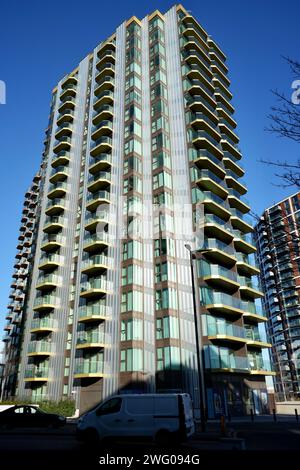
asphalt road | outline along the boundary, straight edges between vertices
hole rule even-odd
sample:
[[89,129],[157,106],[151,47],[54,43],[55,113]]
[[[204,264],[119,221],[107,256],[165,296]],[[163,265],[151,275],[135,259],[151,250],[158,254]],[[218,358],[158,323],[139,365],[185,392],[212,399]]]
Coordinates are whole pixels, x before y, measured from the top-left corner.
[[[299,462],[300,452],[300,424],[289,422],[271,423],[273,422],[253,423],[242,422],[230,425],[232,430],[238,439],[220,439],[218,423],[209,424],[207,436],[199,435],[187,443],[175,448],[169,447],[161,449],[154,444],[133,442],[117,443],[107,446],[100,445],[95,448],[89,448],[77,441],[75,437],[75,426],[70,424],[59,430],[48,429],[0,431],[0,466],[4,469],[6,464],[13,468],[19,468],[26,463],[26,468],[53,468],[67,465],[68,469],[83,467],[83,470],[91,468],[99,468],[99,463],[102,467],[114,469],[116,468],[125,469],[145,468],[145,455],[158,456],[166,456],[164,466],[168,466],[168,459],[170,455],[175,456],[170,463],[174,465],[180,463],[179,456],[189,456],[185,465],[181,464],[180,467],[193,468],[207,460],[210,464],[220,464],[224,469],[234,461],[257,465],[258,459],[261,465],[265,464],[269,467],[270,461],[274,459],[277,464],[286,462],[287,457],[291,464],[295,458]],[[119,462],[113,459],[126,456],[133,458],[132,462],[123,460]],[[239,443],[244,441],[246,450],[238,450]],[[158,460],[147,462],[155,467],[159,467]]]

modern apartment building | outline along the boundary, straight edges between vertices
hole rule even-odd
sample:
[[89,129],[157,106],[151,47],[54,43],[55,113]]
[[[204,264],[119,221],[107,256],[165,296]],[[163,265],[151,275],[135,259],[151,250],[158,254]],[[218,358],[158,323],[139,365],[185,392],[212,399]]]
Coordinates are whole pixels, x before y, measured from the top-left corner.
[[268,313],[268,336],[272,345],[271,353],[276,375],[274,379],[275,396],[278,401],[300,399],[300,295],[300,253],[299,232],[300,210],[300,192],[291,196],[266,209],[255,228],[255,240],[257,248],[257,258],[261,272],[260,276],[262,288],[265,294],[264,303],[265,309]]
[[44,157],[46,165],[43,175],[43,194],[40,205],[41,211],[30,293],[27,306],[17,393],[33,400],[74,396],[81,411],[117,391],[189,391],[199,410],[199,398],[191,273],[187,242],[194,252],[197,310],[201,332],[200,343],[207,413],[212,417],[221,413],[244,414],[252,408],[264,412],[267,401],[265,375],[273,374],[261,351],[269,347],[258,327],[267,320],[257,303],[262,296],[253,279],[259,272],[251,256],[256,251],[250,240],[251,226],[245,215],[250,209],[243,197],[247,190],[241,178],[244,174],[236,131],[225,55],[197,21],[181,6],[174,6],[163,15],[158,10],[141,20],[134,17],[120,25],[112,36],[98,45],[72,72],[61,80],[53,91]]
[[38,224],[37,224],[39,208],[39,198],[41,175],[37,173],[25,195],[22,214],[13,274],[12,278],[7,315],[6,314],[5,336],[3,336],[5,364],[3,365],[2,384],[2,397],[5,398],[15,395],[17,379],[18,367],[20,359],[21,344],[21,340],[24,321],[24,312],[26,309],[26,302],[28,293],[30,289],[30,279],[35,250],[35,237]]

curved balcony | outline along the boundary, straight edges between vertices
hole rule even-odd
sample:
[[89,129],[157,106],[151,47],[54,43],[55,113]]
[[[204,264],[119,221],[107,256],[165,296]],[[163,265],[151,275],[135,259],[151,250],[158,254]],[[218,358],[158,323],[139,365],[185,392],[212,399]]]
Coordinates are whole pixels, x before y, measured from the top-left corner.
[[207,132],[201,131],[197,131],[199,132],[195,132],[192,143],[196,148],[201,149],[205,149],[217,157],[218,157],[220,161],[223,157],[223,153],[221,149],[222,148],[218,148],[218,142],[216,142]]
[[41,291],[50,290],[55,288],[59,286],[61,282],[61,277],[54,274],[50,274],[46,275],[43,275],[38,277],[36,288],[37,289]]
[[206,214],[204,221],[204,228],[205,234],[212,238],[216,238],[227,243],[231,242],[234,236],[230,225],[222,219],[215,215],[210,214]]
[[99,361],[93,360],[92,361],[86,360],[82,360],[77,362],[76,361],[74,377],[76,379],[82,379],[99,378],[104,377],[104,363],[103,361]]
[[73,109],[74,111],[76,101],[75,97],[74,97],[70,95],[66,95],[61,101],[61,103],[59,107],[58,108],[58,113],[60,114],[67,109]]
[[271,343],[269,343],[262,338],[259,332],[257,327],[246,327],[245,330],[247,342],[247,347],[257,349],[268,348],[272,347]]
[[108,245],[109,247],[109,238],[107,233],[105,232],[98,232],[91,235],[90,234],[86,236],[85,235],[84,241],[83,250],[87,252],[96,252],[105,249]]
[[54,319],[50,317],[45,317],[41,318],[33,319],[31,325],[30,332],[33,333],[52,332],[53,330],[54,332],[57,327],[57,321]]
[[222,137],[222,139],[227,140],[227,138],[231,141],[236,145],[238,144],[240,139],[239,138],[233,129],[229,124],[228,122],[222,119],[220,119],[219,126]]
[[78,81],[77,77],[73,76],[69,76],[64,80],[63,81],[61,85],[62,89],[66,89],[71,84],[76,86],[78,82]]
[[245,331],[243,327],[225,322],[220,323],[215,323],[207,325],[207,335],[209,340],[215,343],[225,343],[236,344],[240,343],[240,345],[244,345],[247,341],[245,335]]
[[257,285],[253,283],[251,279],[244,276],[238,276],[238,278],[240,285],[240,293],[245,297],[253,299],[257,298],[261,298],[265,295],[259,290]]
[[231,222],[234,229],[236,229],[240,230],[244,233],[252,232],[253,228],[251,224],[251,220],[247,217],[245,218],[244,214],[237,210],[238,209],[231,208]]
[[[241,316],[243,313],[241,300],[229,294],[224,293],[211,290],[211,291],[203,293],[204,295],[201,295],[201,305],[205,307],[210,312],[224,315],[226,314],[230,316],[235,315]],[[201,287],[201,294],[204,291]]]
[[97,97],[98,96],[105,90],[113,90],[114,88],[114,77],[107,75],[100,79],[95,86],[94,93]]
[[68,121],[70,122],[74,120],[74,109],[70,108],[64,108],[60,113],[57,119],[57,125],[61,125],[63,122]]
[[66,123],[62,123],[62,125],[57,127],[55,131],[55,137],[57,140],[61,140],[64,136],[71,136],[72,132],[72,123],[68,122],[64,122]]
[[218,177],[222,179],[225,177],[226,173],[222,161],[217,157],[206,150],[202,149],[204,150],[198,150],[195,154],[194,162],[197,166],[198,168],[203,169],[208,169],[215,173]]
[[89,332],[80,332],[77,339],[76,349],[96,349],[103,348],[106,346],[105,341],[105,337],[104,333],[97,331],[91,331]]
[[93,322],[97,321],[100,322],[105,321],[108,316],[108,308],[105,304],[101,303],[95,303],[92,305],[87,305],[79,307],[78,318],[78,322]]
[[111,138],[106,136],[102,136],[92,144],[91,148],[90,153],[92,156],[99,155],[97,154],[111,152],[112,148],[112,140]]
[[43,237],[41,245],[41,250],[45,251],[45,252],[49,251],[53,251],[61,247],[65,241],[65,238],[59,235],[55,234],[48,234]]
[[196,172],[195,181],[198,186],[202,189],[210,191],[214,193],[222,198],[227,198],[228,193],[225,182],[211,171],[207,169],[203,169]]
[[258,322],[267,322],[267,318],[265,313],[262,308],[256,305],[252,302],[246,301],[242,301],[242,307],[244,311],[243,317],[244,317],[246,321],[257,323]]
[[112,76],[112,78],[115,74],[115,66],[113,62],[111,62],[107,61],[109,62],[102,62],[101,67],[99,67],[98,72],[95,77],[95,80],[98,84],[100,80],[101,81],[104,76]]
[[71,83],[70,81],[67,83],[65,83],[64,88],[62,88],[60,96],[60,100],[63,101],[67,96],[74,97],[76,96],[77,90],[77,83]]
[[199,194],[199,198],[198,202],[202,202],[204,204],[205,208],[205,212],[215,214],[221,218],[227,221],[230,218],[231,214],[229,208],[228,203],[214,193],[210,191],[202,191],[200,195]]
[[250,374],[253,375],[260,375],[267,376],[265,375],[275,376],[276,372],[272,371],[270,362],[265,359],[261,357],[249,357],[249,364]]
[[242,253],[236,252],[235,257],[236,255],[238,273],[239,272],[240,274],[244,274],[247,276],[257,275],[261,272],[260,271],[255,265],[255,260],[253,259],[251,260],[248,255],[246,255]]
[[109,223],[109,214],[107,210],[100,210],[102,211],[97,211],[87,216],[85,220],[85,229],[89,231],[93,231],[97,229],[97,227],[99,232],[99,226],[103,227],[105,225]]
[[50,295],[47,295],[43,296],[37,296],[34,302],[33,310],[40,312],[54,310],[57,306],[57,298],[54,296]]
[[228,152],[224,152],[223,162],[225,167],[226,171],[229,170],[233,171],[237,176],[238,177],[242,177],[244,174],[245,173],[243,168],[239,165],[236,162],[236,161],[231,158],[230,157],[227,153]]
[[65,200],[62,198],[53,198],[55,199],[50,199],[46,206],[46,208],[45,213],[48,215],[53,216],[51,215],[56,215],[63,212],[65,209]]
[[221,136],[216,126],[217,126],[217,118],[215,117],[216,121],[212,121],[206,114],[198,112],[196,112],[191,114],[191,126],[196,130],[204,131],[211,135],[211,137],[217,141],[218,143],[221,139]]
[[39,269],[41,270],[45,270],[57,268],[61,265],[63,261],[63,257],[59,255],[55,254],[52,254],[46,253],[41,256],[40,260]]
[[230,102],[230,97],[229,99],[228,93],[224,92],[224,89],[216,86],[214,95],[215,95],[216,102],[221,104],[224,105],[230,115],[234,113],[234,108]]
[[107,51],[98,51],[97,56],[98,54],[98,59],[96,63],[96,67],[99,71],[102,68],[104,63],[107,62],[115,64],[115,52],[113,44],[111,48],[106,50]]
[[89,193],[87,197],[86,208],[90,211],[94,211],[101,204],[109,204],[110,202],[110,194],[107,190],[103,190],[93,193]]
[[33,341],[29,343],[28,348],[27,356],[50,356],[54,355],[55,348],[53,343],[45,341]]
[[88,191],[93,192],[93,193],[98,190],[105,188],[111,183],[111,173],[109,172],[100,171],[98,173],[90,175],[88,179]]
[[[104,90],[104,91],[94,98],[93,108],[96,111],[100,108],[105,105],[112,105],[114,100],[114,95],[113,91],[109,90]],[[96,119],[96,114],[95,117]]]
[[221,145],[224,152],[227,152],[237,159],[240,160],[242,157],[240,150],[237,145],[230,142],[229,140],[221,139]]
[[43,228],[43,231],[47,233],[52,233],[57,232],[63,229],[65,222],[65,221],[64,217],[60,216],[47,216],[45,220],[45,224]]
[[61,152],[62,151],[70,151],[71,147],[71,137],[67,136],[63,136],[60,140],[55,141],[53,148],[53,152],[57,154]]
[[92,256],[89,258],[82,261],[82,267],[81,269],[82,273],[92,275],[90,274],[95,274],[101,272],[103,272],[109,269],[110,261],[111,261],[106,255],[100,254],[101,255],[96,255]]
[[47,198],[52,199],[60,198],[66,195],[68,189],[68,185],[66,182],[62,181],[58,181],[58,182],[50,184],[48,190]]
[[98,173],[100,171],[110,170],[111,169],[112,161],[111,154],[100,154],[95,157],[91,159],[90,163],[92,163],[89,168],[89,172],[92,174]]
[[243,184],[244,182],[238,179],[237,175],[231,170],[229,168],[226,172],[226,174],[225,178],[227,183],[229,187],[231,187],[237,191],[242,195],[246,194],[247,190],[246,186]]
[[109,104],[105,104],[101,106],[95,111],[93,113],[92,123],[96,126],[99,122],[107,120],[111,120],[112,122],[113,116],[113,106],[112,106]]
[[50,374],[50,369],[47,367],[48,368],[33,366],[32,367],[28,367],[25,369],[24,380],[26,382],[46,382],[50,380],[49,378]]
[[106,135],[111,136],[113,130],[112,123],[111,121],[107,120],[103,121],[101,121],[98,125],[93,127],[92,130],[92,134],[91,136],[92,140],[97,140],[102,136]]
[[210,88],[209,88],[200,80],[191,80],[190,86],[189,86],[188,90],[187,90],[192,99],[201,101],[204,101],[204,103],[207,103],[209,109],[210,109],[213,113],[217,105],[213,93]]
[[69,176],[69,172],[68,167],[64,166],[58,166],[54,168],[53,167],[49,180],[50,182],[55,183],[55,182],[64,180]]
[[248,201],[243,198],[242,200],[241,197],[240,193],[235,190],[232,188],[228,188],[229,193],[228,196],[228,200],[230,204],[231,207],[235,208],[243,213],[246,213],[250,211],[250,207]]
[[108,294],[108,285],[107,281],[105,277],[100,276],[94,279],[90,279],[90,280],[82,283],[81,285],[81,289],[80,296],[84,298],[92,298],[102,296]]
[[240,233],[240,231],[238,230],[233,230],[234,238],[234,244],[237,250],[247,254],[254,253],[256,250],[252,243],[251,237],[249,235]]
[[62,151],[57,154],[53,156],[51,164],[52,167],[54,167],[68,165],[70,161],[70,153],[67,151],[62,150]]
[[230,292],[234,292],[238,290],[239,284],[236,272],[218,265],[210,264],[203,261],[200,264],[199,274],[200,278],[208,284],[218,289],[223,289]]

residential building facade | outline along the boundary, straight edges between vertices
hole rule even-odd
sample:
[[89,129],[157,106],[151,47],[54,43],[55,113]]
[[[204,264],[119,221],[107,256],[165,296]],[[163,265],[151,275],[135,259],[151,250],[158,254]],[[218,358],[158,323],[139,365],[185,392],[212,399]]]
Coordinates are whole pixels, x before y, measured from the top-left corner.
[[260,269],[260,276],[262,289],[265,294],[264,303],[265,309],[268,313],[268,336],[272,346],[271,353],[275,371],[274,384],[275,396],[278,401],[299,399],[300,395],[300,301],[299,293],[300,283],[300,256],[299,231],[300,209],[300,193],[298,192],[265,210],[255,229],[255,241],[257,248],[257,259]]
[[211,417],[224,413],[239,415],[253,410],[264,412],[267,404],[265,376],[272,373],[262,354],[262,349],[270,347],[257,327],[267,319],[259,308],[260,292],[252,279],[258,272],[251,257],[255,250],[250,238],[251,226],[245,214],[251,209],[243,197],[247,190],[241,178],[245,174],[239,162],[242,157],[238,144],[225,55],[197,21],[179,4],[163,14],[157,11],[141,20],[134,17],[120,25],[112,36],[101,43],[68,75],[63,78],[53,90],[49,125],[44,155],[45,163],[39,225],[30,294],[28,299],[17,393],[35,400],[76,396],[78,409],[83,410],[117,391],[186,391],[192,394],[195,408],[199,410],[199,398],[191,274],[187,244],[200,255],[195,261],[197,312],[201,334],[201,359],[206,392],[206,410]]
[[27,298],[30,288],[30,281],[35,251],[35,239],[38,223],[37,223],[39,212],[39,200],[41,176],[38,172],[34,177],[31,185],[25,194],[16,254],[9,298],[8,310],[6,315],[5,334],[3,338],[4,347],[3,356],[5,360],[3,360],[2,385],[2,398],[8,398],[15,395],[16,391],[17,377],[18,369],[20,358],[23,327],[25,321],[24,314]]

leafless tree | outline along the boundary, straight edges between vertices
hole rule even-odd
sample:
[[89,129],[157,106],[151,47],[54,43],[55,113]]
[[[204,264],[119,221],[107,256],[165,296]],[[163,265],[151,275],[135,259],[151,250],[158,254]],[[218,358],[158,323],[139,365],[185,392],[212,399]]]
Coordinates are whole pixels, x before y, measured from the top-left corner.
[[[300,143],[300,103],[298,102],[300,98],[300,91],[296,89],[294,93],[299,98],[295,100],[276,90],[271,91],[277,99],[278,105],[271,107],[271,113],[267,116],[270,121],[270,125],[266,130],[280,137],[284,137],[294,141]],[[289,163],[288,161],[275,161],[262,159],[261,162],[270,166],[278,168],[278,173],[274,174],[281,179],[281,184],[278,186],[287,187],[294,186],[300,189],[300,159],[293,163]],[[294,79],[300,80],[300,63],[287,57],[283,57],[289,66]]]

